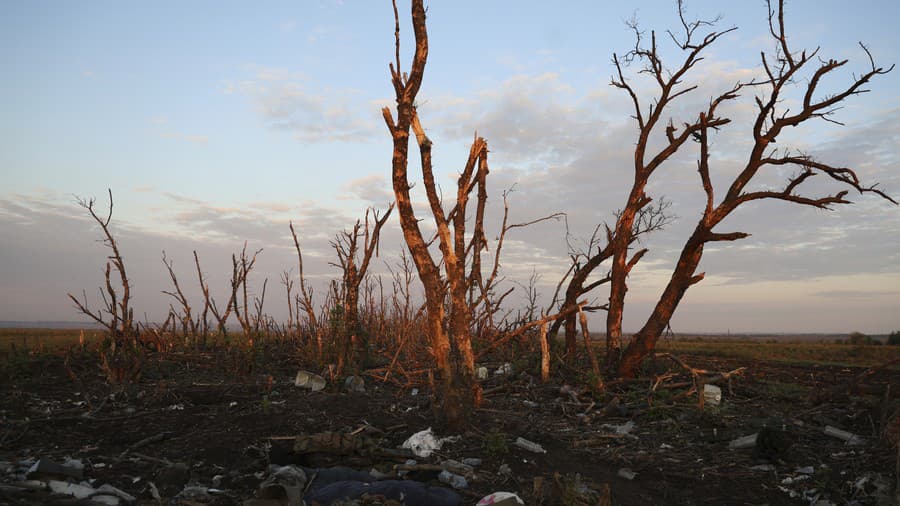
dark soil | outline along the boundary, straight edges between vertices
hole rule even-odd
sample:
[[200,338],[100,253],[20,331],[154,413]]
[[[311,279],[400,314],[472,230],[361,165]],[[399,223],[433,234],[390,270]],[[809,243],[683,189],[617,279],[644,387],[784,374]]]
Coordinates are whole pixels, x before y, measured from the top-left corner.
[[[555,377],[545,386],[530,371],[492,377],[484,383],[486,401],[463,431],[452,432],[434,421],[427,385],[401,386],[366,376],[366,393],[344,393],[333,383],[319,393],[295,387],[292,380],[299,367],[293,357],[265,358],[263,366],[241,367],[225,352],[147,355],[138,383],[109,386],[93,352],[72,356],[67,370],[63,357],[48,354],[7,360],[0,386],[0,461],[81,459],[94,486],[107,483],[138,497],[140,503],[153,504],[151,481],[164,498],[174,496],[188,483],[221,489],[213,504],[238,504],[253,496],[271,461],[290,460],[291,437],[328,431],[351,432],[376,439],[382,447],[396,450],[409,435],[431,426],[439,436],[462,436],[420,463],[476,457],[483,459],[463,496],[467,505],[497,490],[515,492],[529,504],[601,504],[607,487],[613,504],[808,504],[827,499],[836,504],[877,504],[893,494],[896,451],[881,433],[896,414],[897,403],[889,390],[900,391],[900,372],[888,369],[869,374],[850,389],[862,369],[789,366],[716,360],[709,357],[680,357],[694,367],[723,372],[745,366],[748,370],[728,382],[722,382],[722,406],[699,408],[697,394],[686,395],[692,380],[678,370],[651,395],[651,379],[665,373],[661,359],[650,379],[610,386],[604,395],[592,392],[573,378]],[[72,504],[77,501],[43,492],[0,490],[0,504]],[[756,448],[729,450],[731,440],[762,431],[765,437]],[[862,437],[857,447],[822,432],[828,425]],[[371,463],[387,471],[396,461],[367,463],[347,457],[341,463],[369,471]],[[518,436],[539,444],[547,453],[531,453],[513,444]],[[630,421],[636,425],[628,434],[617,434],[615,429]],[[560,395],[562,384],[573,385],[575,395]],[[10,474],[0,477],[5,484],[15,484]]]

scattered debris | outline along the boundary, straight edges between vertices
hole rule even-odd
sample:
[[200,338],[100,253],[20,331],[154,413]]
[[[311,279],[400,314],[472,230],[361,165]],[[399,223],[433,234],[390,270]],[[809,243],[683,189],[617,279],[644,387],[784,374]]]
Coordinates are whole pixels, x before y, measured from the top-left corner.
[[503,363],[494,373],[495,377],[497,375],[507,375],[512,374],[513,369],[512,364],[507,362],[508,363]]
[[460,436],[452,436],[441,438],[436,438],[430,426],[427,429],[416,433],[409,437],[401,446],[401,448],[409,449],[417,456],[423,458],[427,458],[436,450],[440,450],[444,443],[459,441]]
[[481,366],[476,369],[476,377],[480,380],[484,380],[488,378],[489,372],[488,368],[483,366]]
[[346,391],[351,392],[364,393],[366,390],[365,385],[365,381],[362,377],[353,375],[355,376],[348,376],[345,381],[344,387]]
[[444,470],[439,473],[438,478],[441,482],[449,485],[455,489],[459,490],[463,489],[467,489],[469,485],[465,477],[451,472],[446,470]]
[[617,477],[618,476],[625,479],[630,481],[634,479],[637,475],[637,473],[628,468],[620,468],[617,473]]
[[703,393],[705,405],[716,407],[720,405],[722,398],[722,393],[721,388],[715,385],[705,384]]
[[749,435],[741,437],[731,441],[729,444],[729,449],[744,449],[751,448],[755,447],[757,439],[758,433],[754,433]]
[[524,501],[519,496],[514,493],[501,491],[492,493],[480,499],[476,506],[507,506],[520,505],[524,506]]
[[618,425],[612,424],[604,424],[601,426],[605,429],[612,430],[615,434],[620,435],[627,435],[631,433],[637,426],[633,421],[629,420],[629,421],[623,424]]
[[829,425],[824,428],[824,434],[844,440],[848,446],[864,445],[864,439],[860,436],[834,427]]
[[299,370],[295,378],[295,386],[308,389],[312,391],[319,391],[325,388],[326,384],[326,380],[322,376],[303,370]]
[[539,444],[525,439],[519,436],[514,443],[517,446],[528,451],[536,453],[547,453],[545,449]]
[[261,484],[256,496],[261,499],[274,499],[291,504],[300,504],[301,499],[308,482],[307,474],[298,467],[293,465],[283,466],[272,465],[270,467],[271,475]]

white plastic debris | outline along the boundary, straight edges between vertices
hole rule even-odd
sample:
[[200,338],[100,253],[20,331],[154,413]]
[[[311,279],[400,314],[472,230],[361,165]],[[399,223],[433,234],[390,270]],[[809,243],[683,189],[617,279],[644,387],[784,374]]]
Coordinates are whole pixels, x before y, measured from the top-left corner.
[[754,433],[749,435],[741,437],[731,441],[729,444],[729,449],[743,449],[755,447],[758,433]]
[[801,467],[796,469],[795,472],[801,474],[805,474],[810,475],[815,474],[815,469],[811,466],[804,466],[806,467]]
[[459,436],[452,436],[441,438],[437,438],[432,431],[431,426],[425,430],[416,433],[409,437],[400,447],[409,449],[418,457],[423,458],[427,458],[436,450],[440,450],[444,443],[459,441]]
[[483,366],[476,368],[476,377],[480,380],[484,380],[488,378],[489,372],[488,368]]
[[627,480],[633,480],[637,475],[637,473],[628,468],[620,468],[617,473],[617,477],[618,476]]
[[466,478],[460,475],[444,470],[439,473],[438,478],[441,482],[449,485],[455,489],[465,489],[469,486]]
[[96,493],[96,489],[92,487],[86,482],[82,482],[82,484],[78,484],[55,480],[50,480],[47,484],[48,488],[54,493],[71,496],[77,499],[84,499]]
[[714,406],[719,406],[721,402],[722,398],[722,393],[721,388],[715,385],[706,384],[704,387],[704,393],[703,391],[705,405]]
[[303,370],[299,370],[295,378],[295,386],[308,389],[312,391],[319,391],[325,388],[326,382],[324,378],[316,374]]
[[512,364],[507,362],[507,363],[502,364],[494,373],[494,375],[507,375],[512,373],[513,367],[512,369]]
[[167,407],[166,409],[170,411],[180,411],[184,410],[184,405],[180,403],[178,404],[174,404]]
[[501,505],[505,506],[520,505],[524,506],[524,502],[517,494],[510,492],[499,491],[490,494],[482,498],[475,506],[484,506]]
[[626,435],[631,433],[637,426],[633,421],[629,421],[625,423],[617,425],[615,424],[603,424],[602,428],[613,431],[616,435]]
[[771,464],[761,464],[759,465],[755,465],[749,468],[752,470],[755,471],[767,472],[770,471],[775,471],[775,466]]
[[536,453],[547,453],[545,449],[539,444],[528,440],[521,437],[518,437],[514,443],[517,446],[526,450]]
[[863,438],[855,434],[830,426],[826,426],[824,430],[824,434],[844,440],[848,446],[862,445],[864,442]]

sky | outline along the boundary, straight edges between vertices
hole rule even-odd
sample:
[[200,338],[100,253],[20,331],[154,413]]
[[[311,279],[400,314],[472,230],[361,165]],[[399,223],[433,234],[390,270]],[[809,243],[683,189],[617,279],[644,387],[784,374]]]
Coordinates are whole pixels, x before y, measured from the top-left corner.
[[[197,251],[216,298],[225,301],[233,251],[263,249],[249,283],[257,296],[267,277],[267,311],[278,319],[287,317],[282,272],[297,276],[288,222],[295,222],[318,301],[328,281],[339,275],[329,240],[361,218],[369,205],[382,210],[392,201],[390,182],[391,139],[381,118],[380,108],[393,103],[388,68],[394,53],[394,23],[391,3],[366,0],[138,2],[93,1],[74,3],[35,0],[5,3],[0,30],[0,321],[81,320],[65,293],[82,294],[97,307],[106,254],[99,231],[75,199],[94,197],[105,212],[107,188],[114,196],[113,225],[133,286],[136,317],[153,321],[166,315],[171,284],[161,258],[164,250],[188,295],[199,303],[192,251]],[[565,211],[566,223],[552,221],[510,232],[501,259],[507,286],[519,287],[534,273],[545,305],[568,265],[570,248],[581,248],[597,224],[610,221],[627,196],[636,130],[627,96],[610,85],[612,53],[627,53],[635,40],[625,21],[636,18],[645,34],[656,29],[662,55],[674,63],[678,55],[664,32],[680,27],[674,0],[623,2],[571,1],[550,10],[545,1],[429,1],[430,58],[418,100],[421,119],[434,143],[439,184],[449,196],[476,131],[491,147],[490,228],[496,234],[502,192],[508,189],[512,223]],[[749,205],[724,222],[720,230],[751,232],[747,240],[709,245],[700,268],[708,278],[688,291],[671,325],[676,332],[889,332],[900,327],[900,208],[878,198],[851,194],[854,204],[826,211],[774,202]],[[863,179],[900,198],[900,70],[874,79],[867,93],[850,98],[836,116],[845,126],[819,121],[788,132],[778,141],[832,164],[853,167]],[[891,1],[789,1],[786,19],[792,48],[820,49],[822,58],[850,59],[846,69],[823,84],[835,92],[869,64],[857,41],[864,41],[881,67],[900,61],[899,4]],[[693,118],[716,93],[761,74],[760,51],[771,51],[764,1],[728,2],[686,1],[690,18],[721,17],[718,28],[739,27],[710,49],[685,82],[699,87],[675,103],[670,115],[676,123]],[[672,202],[673,224],[643,241],[650,251],[630,277],[625,329],[637,330],[661,292],[684,241],[702,211],[703,196],[696,170],[696,147],[688,146],[656,175],[647,192]],[[748,153],[753,97],[750,91],[722,111],[734,119],[713,140],[712,176],[720,188],[726,185]],[[402,241],[395,215],[385,228],[381,255],[371,269],[384,275],[398,260]],[[409,66],[412,43],[407,2],[400,1],[403,65]],[[645,104],[652,100],[652,87],[628,67]],[[758,186],[779,186],[788,174],[762,174]],[[817,182],[810,191],[830,188]]]

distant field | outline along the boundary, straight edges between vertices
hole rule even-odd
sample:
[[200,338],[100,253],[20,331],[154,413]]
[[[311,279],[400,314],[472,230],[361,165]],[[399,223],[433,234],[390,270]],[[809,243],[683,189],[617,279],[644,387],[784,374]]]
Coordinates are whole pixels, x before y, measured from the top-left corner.
[[86,343],[100,341],[105,333],[95,328],[86,329],[24,328],[0,328],[0,351],[5,351],[13,347],[29,349],[43,349],[49,351],[64,349],[79,342],[82,332]]
[[[821,335],[787,336],[774,337],[770,336],[705,336],[687,338],[660,340],[658,350],[667,352],[715,356],[750,361],[764,361],[789,364],[812,364],[869,367],[900,358],[900,346],[835,344],[834,340],[845,336],[825,337]],[[51,351],[63,350],[79,342],[82,332],[86,343],[93,343],[103,339],[104,332],[95,328],[75,329],[0,328],[0,352],[5,352],[12,348]],[[603,342],[603,337],[593,337],[598,344]],[[900,364],[896,364],[891,368],[900,369]]]
[[[658,347],[660,351],[718,356],[751,361],[765,361],[795,364],[814,364],[870,367],[900,358],[900,346],[835,344],[831,342],[822,343],[813,341],[801,342],[787,342],[720,340],[705,339],[700,341],[694,340],[661,340]],[[896,364],[891,368],[900,369],[900,364]]]

